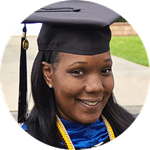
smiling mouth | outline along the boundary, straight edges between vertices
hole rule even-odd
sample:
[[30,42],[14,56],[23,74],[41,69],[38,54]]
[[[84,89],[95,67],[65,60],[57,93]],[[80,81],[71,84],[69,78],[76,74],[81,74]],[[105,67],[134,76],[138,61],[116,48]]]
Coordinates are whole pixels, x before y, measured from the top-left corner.
[[86,101],[82,101],[83,103],[89,105],[90,106],[94,106],[98,104],[99,102],[100,101],[96,102],[92,102]]
[[91,106],[95,106],[101,101],[103,100],[98,101],[94,102],[94,101],[80,100],[78,100],[85,104]]

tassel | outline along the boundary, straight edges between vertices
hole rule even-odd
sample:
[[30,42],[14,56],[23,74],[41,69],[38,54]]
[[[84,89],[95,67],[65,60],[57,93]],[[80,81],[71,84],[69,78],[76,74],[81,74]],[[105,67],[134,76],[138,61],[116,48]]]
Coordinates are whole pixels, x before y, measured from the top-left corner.
[[22,123],[25,122],[27,113],[27,106],[28,108],[27,103],[27,70],[26,55],[26,51],[28,47],[28,42],[26,38],[26,25],[24,25],[22,38],[21,39],[21,48],[20,63],[20,75],[19,90],[19,95],[18,110],[18,123]]

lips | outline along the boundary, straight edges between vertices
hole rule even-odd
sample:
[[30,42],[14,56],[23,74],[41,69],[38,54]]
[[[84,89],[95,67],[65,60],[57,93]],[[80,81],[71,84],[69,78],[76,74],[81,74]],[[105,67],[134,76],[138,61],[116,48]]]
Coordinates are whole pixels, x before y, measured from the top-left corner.
[[98,100],[94,101],[96,100],[85,100],[77,99],[80,101],[85,104],[89,106],[96,106],[100,101],[101,103],[102,99]]
[[92,102],[86,101],[82,101],[83,103],[89,105],[90,106],[94,106],[98,104],[100,102]]

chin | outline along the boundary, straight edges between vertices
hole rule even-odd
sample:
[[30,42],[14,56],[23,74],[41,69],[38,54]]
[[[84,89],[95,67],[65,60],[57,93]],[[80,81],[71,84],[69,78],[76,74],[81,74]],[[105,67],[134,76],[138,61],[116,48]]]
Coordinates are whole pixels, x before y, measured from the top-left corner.
[[95,122],[99,119],[100,116],[96,116],[98,117],[87,117],[83,119],[81,119],[80,123],[85,124],[91,124]]

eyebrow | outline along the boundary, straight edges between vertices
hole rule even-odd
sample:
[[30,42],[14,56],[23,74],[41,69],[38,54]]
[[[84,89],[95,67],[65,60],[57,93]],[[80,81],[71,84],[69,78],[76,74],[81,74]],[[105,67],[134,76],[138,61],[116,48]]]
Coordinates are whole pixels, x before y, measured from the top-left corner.
[[103,61],[106,62],[110,62],[108,61],[112,62],[112,59],[110,58],[107,59]]
[[[86,64],[88,63],[83,61],[79,61],[77,62],[72,63],[74,64],[69,65],[69,67],[79,64]],[[112,62],[112,59],[108,58],[109,59],[104,60],[104,62]]]
[[79,61],[77,62],[72,63],[74,64],[69,65],[69,67],[79,64],[86,64],[88,63],[83,61]]

